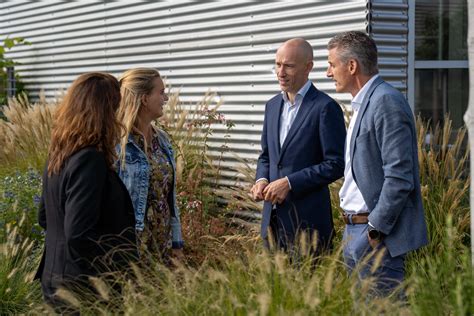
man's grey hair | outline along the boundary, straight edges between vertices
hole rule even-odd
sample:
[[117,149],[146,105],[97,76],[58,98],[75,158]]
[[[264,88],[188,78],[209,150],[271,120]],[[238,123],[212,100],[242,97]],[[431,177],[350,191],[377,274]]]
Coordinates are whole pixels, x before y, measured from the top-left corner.
[[336,35],[328,42],[327,49],[330,50],[336,48],[338,56],[342,62],[347,63],[351,59],[357,60],[361,68],[361,72],[365,75],[374,75],[378,73],[378,66],[377,62],[378,58],[377,48],[374,40],[364,33],[359,31],[348,31]]

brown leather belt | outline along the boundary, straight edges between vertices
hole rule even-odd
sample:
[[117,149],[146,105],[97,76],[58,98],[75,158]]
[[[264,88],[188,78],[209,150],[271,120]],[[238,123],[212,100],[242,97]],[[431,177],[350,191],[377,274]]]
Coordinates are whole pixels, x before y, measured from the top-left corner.
[[348,214],[346,214],[345,212],[343,215],[343,219],[346,224],[352,224],[350,225],[359,224],[367,224],[368,222],[368,217],[369,213]]

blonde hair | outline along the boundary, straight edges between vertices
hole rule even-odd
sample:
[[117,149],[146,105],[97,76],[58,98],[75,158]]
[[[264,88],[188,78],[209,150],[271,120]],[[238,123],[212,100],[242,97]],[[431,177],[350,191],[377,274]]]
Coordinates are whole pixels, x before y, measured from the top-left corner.
[[121,100],[117,114],[117,119],[124,125],[126,133],[122,137],[120,143],[120,152],[119,159],[123,168],[125,164],[125,153],[126,145],[128,141],[128,137],[130,133],[137,124],[138,118],[139,120],[138,114],[142,105],[143,96],[150,94],[154,87],[154,78],[161,78],[158,70],[151,68],[134,68],[123,73],[119,80],[120,86]]
[[109,74],[97,72],[81,74],[72,84],[63,100],[56,111],[49,150],[48,175],[58,174],[69,157],[79,150],[87,146],[95,146],[99,152],[103,152],[108,167],[112,169],[116,158],[115,145],[121,135],[122,127],[115,115],[120,101],[119,83],[116,78]]

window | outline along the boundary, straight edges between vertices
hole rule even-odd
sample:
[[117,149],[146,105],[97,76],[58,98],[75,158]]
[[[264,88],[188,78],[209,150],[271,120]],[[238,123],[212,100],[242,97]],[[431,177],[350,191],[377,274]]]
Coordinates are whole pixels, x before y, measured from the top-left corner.
[[453,122],[453,127],[457,128],[463,125],[463,115],[467,108],[468,99],[469,83],[467,52],[467,0],[416,0],[415,9],[415,114],[419,113],[425,118],[430,118],[434,124],[443,123],[444,114],[449,113]]

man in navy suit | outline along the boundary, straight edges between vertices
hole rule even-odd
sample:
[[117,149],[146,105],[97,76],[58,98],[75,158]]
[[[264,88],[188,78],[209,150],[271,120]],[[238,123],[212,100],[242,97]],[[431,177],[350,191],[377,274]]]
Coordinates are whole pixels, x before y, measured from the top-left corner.
[[[427,244],[427,230],[423,210],[420,186],[415,123],[412,111],[405,98],[400,92],[379,77],[377,63],[377,48],[374,41],[365,33],[354,31],[337,34],[328,43],[328,67],[327,76],[335,80],[336,92],[349,92],[353,97],[352,104],[353,114],[348,130],[346,144],[344,182],[339,194],[346,224],[344,235],[345,246],[344,259],[351,272],[357,264],[364,263],[359,272],[361,279],[376,274],[376,288],[382,296],[389,293],[404,279],[404,262],[406,253]],[[383,251],[379,267],[373,267],[375,257],[367,257],[372,250]]]
[[257,163],[256,180],[251,192],[255,200],[265,200],[260,233],[265,243],[268,247],[268,231],[269,227],[277,247],[290,252],[303,231],[310,239],[317,233],[318,245],[313,254],[330,247],[333,234],[333,222],[328,184],[342,177],[344,169],[344,143],[346,134],[342,110],[334,100],[324,93],[316,89],[308,78],[313,66],[313,51],[311,45],[303,39],[297,38],[286,41],[277,51],[275,65],[281,92],[267,102],[261,140],[262,151]]

